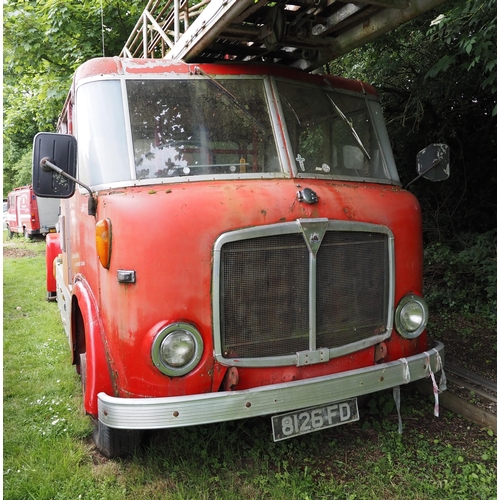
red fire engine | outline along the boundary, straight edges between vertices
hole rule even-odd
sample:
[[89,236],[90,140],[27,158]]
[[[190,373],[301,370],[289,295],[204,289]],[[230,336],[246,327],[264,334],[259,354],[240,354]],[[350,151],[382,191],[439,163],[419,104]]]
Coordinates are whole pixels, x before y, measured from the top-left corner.
[[44,236],[49,233],[56,231],[56,225],[58,220],[59,204],[59,200],[47,198],[39,198],[34,194],[31,186],[24,186],[16,188],[8,194],[6,211],[4,219],[7,231],[10,238],[16,233],[22,234],[29,239],[39,235]]
[[[47,261],[55,270],[54,290],[75,364],[83,380],[85,410],[96,419],[95,442],[102,453],[113,457],[137,446],[143,430],[188,426],[271,414],[275,441],[359,419],[357,397],[424,378],[441,368],[443,345],[428,345],[425,329],[429,315],[422,293],[422,230],[419,203],[400,183],[376,92],[369,84],[272,65],[240,63],[195,64],[168,60],[102,58],[89,61],[78,68],[56,134],[39,133],[34,140],[34,191],[40,196],[61,197],[60,232],[47,237]],[[437,164],[446,165],[447,147],[434,144],[418,155],[421,176]]]

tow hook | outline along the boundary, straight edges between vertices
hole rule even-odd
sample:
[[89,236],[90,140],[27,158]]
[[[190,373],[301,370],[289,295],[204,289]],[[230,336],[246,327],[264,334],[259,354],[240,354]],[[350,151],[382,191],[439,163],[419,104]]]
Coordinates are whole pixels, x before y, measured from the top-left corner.
[[236,367],[230,367],[227,371],[225,375],[223,380],[223,384],[222,384],[225,391],[230,391],[238,384],[239,380],[239,375],[238,371]]
[[383,363],[387,355],[387,347],[385,343],[381,342],[380,344],[375,345],[375,349],[374,360],[375,364],[378,364]]

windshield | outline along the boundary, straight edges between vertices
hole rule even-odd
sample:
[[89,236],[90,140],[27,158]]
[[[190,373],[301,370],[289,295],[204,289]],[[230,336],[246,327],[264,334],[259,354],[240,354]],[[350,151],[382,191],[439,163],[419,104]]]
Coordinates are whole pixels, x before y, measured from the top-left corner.
[[[377,100],[356,93],[280,80],[276,81],[278,100],[284,119],[280,118],[266,90],[272,87],[271,81],[261,77],[230,77],[219,79],[204,74],[183,79],[156,79],[104,80],[85,83],[77,89],[76,116],[76,135],[78,139],[78,174],[81,181],[91,186],[106,186],[119,182],[165,180],[196,177],[200,179],[246,175],[268,177],[287,175],[285,147],[292,161],[293,174],[299,177],[340,178],[381,182],[399,182],[380,106]],[[283,125],[284,135],[278,128]]]
[[136,174],[137,180],[200,175],[260,173],[281,172],[262,79],[213,80],[208,77],[204,79],[178,80],[132,80],[127,82],[127,88]]
[[322,88],[312,87],[280,81],[277,85],[285,119],[297,175],[306,177],[317,176],[336,176],[399,181],[381,114],[380,106],[377,102],[338,91],[326,91]]

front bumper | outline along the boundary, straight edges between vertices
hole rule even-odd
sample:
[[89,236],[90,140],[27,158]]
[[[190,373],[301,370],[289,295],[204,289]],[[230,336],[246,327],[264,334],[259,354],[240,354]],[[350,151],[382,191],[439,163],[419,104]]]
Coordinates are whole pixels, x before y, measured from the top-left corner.
[[222,392],[184,396],[151,398],[116,398],[103,393],[98,393],[98,417],[100,421],[111,428],[129,429],[155,429],[179,427],[212,423],[280,413],[338,401],[379,391],[422,379],[441,369],[444,358],[444,345],[438,342],[433,349],[410,357],[365,368],[309,379],[264,386],[246,390]]

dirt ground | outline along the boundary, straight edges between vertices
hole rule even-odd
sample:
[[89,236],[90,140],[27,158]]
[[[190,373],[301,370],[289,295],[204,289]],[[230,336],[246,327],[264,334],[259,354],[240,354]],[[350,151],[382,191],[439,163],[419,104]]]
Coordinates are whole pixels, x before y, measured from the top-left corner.
[[24,249],[12,247],[7,246],[7,244],[4,244],[3,253],[3,257],[6,258],[15,258],[30,257],[34,257],[38,255],[37,253],[27,249]]
[[487,321],[480,317],[467,318],[459,314],[452,314],[447,319],[437,314],[432,314],[428,325],[429,337],[441,341],[445,346],[445,364],[448,362],[468,370],[492,381],[497,381],[497,331]]

